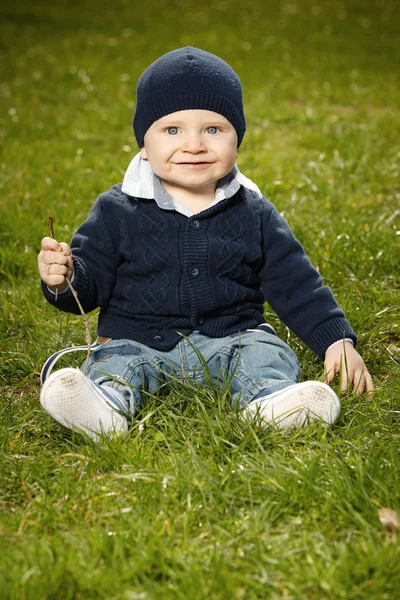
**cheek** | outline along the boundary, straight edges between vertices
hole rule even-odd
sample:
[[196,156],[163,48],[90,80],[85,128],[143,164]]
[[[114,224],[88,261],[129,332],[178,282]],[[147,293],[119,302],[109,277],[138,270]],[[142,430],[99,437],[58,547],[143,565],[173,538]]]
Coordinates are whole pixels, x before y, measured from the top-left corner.
[[230,148],[225,154],[225,163],[228,164],[232,164],[232,167],[236,160],[237,156],[238,156],[236,148]]
[[216,145],[215,149],[224,163],[225,164],[231,163],[236,161],[237,155],[237,147],[235,143],[230,141],[224,140],[224,142]]
[[167,157],[162,153],[155,151],[151,152],[148,152],[147,157],[148,155],[148,161],[154,173],[160,177],[161,177],[168,172],[170,168]]
[[151,152],[148,152],[148,156],[159,163],[166,163],[171,157],[175,150],[175,146],[170,140],[166,139],[162,139],[156,144],[152,147]]
[[160,161],[160,154],[159,150],[156,146],[152,146],[147,148],[147,157],[150,163],[158,164]]

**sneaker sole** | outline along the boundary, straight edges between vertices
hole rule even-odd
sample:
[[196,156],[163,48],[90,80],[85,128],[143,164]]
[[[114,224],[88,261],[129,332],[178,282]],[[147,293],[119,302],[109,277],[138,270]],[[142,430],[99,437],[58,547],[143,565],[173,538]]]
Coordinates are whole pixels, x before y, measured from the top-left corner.
[[126,419],[108,404],[109,400],[106,396],[102,398],[98,390],[94,394],[94,384],[77,369],[65,368],[53,373],[46,381],[41,390],[40,399],[41,404],[45,411],[64,427],[86,433],[90,438],[97,439],[100,434],[126,433],[128,429],[128,424]]
[[341,408],[340,402],[336,394],[328,385],[321,382],[304,382],[289,387],[257,401],[251,403],[243,409],[248,416],[258,416],[264,421],[279,429],[284,429],[296,426],[303,426],[314,421],[321,421],[324,426],[332,425],[339,416]]

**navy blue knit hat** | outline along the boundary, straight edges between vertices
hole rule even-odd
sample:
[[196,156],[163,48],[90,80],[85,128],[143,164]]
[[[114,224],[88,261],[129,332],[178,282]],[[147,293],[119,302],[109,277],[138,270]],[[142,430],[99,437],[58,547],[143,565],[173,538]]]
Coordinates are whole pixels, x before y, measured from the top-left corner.
[[154,62],[146,69],[138,80],[136,108],[133,124],[135,134],[139,147],[143,146],[145,133],[154,122],[166,115],[180,110],[201,109],[210,110],[222,115],[231,122],[237,133],[239,148],[246,129],[246,124],[243,110],[242,91],[240,80],[232,68],[222,59],[208,52],[190,46],[174,50],[162,56]]

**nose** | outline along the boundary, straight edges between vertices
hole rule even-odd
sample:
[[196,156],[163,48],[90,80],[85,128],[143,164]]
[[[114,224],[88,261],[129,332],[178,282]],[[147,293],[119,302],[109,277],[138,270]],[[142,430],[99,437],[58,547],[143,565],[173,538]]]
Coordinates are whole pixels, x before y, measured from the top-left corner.
[[183,151],[194,153],[198,153],[202,152],[206,149],[201,134],[195,132],[186,134],[183,146]]

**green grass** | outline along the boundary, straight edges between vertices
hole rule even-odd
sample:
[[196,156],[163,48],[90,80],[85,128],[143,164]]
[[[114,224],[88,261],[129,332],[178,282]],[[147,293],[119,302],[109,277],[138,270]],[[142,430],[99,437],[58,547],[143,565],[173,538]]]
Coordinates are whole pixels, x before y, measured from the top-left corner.
[[[102,598],[116,600],[188,599],[393,600],[400,596],[400,555],[398,538],[383,529],[376,510],[386,506],[400,513],[399,224],[400,209],[399,28],[395,0],[252,2],[246,0],[147,2],[39,2],[8,3],[0,9],[1,78],[0,89],[0,412],[0,598],[16,600]],[[345,396],[339,422],[329,430],[316,427],[284,434],[242,422],[229,407],[229,393],[184,385],[148,399],[129,437],[95,444],[64,430],[41,410],[39,402],[39,372],[46,357],[62,346],[85,343],[82,319],[57,313],[41,297],[35,265],[41,238],[47,234],[47,215],[54,215],[56,237],[69,240],[75,228],[83,221],[98,194],[120,180],[136,146],[131,126],[136,80],[144,68],[161,53],[185,44],[197,45],[223,56],[237,70],[243,82],[248,130],[240,151],[239,166],[281,210],[345,310],[359,336],[359,348],[378,386],[373,398]],[[321,377],[322,363],[265,308],[269,319],[300,356],[304,379]],[[95,332],[96,314],[89,318]]]

